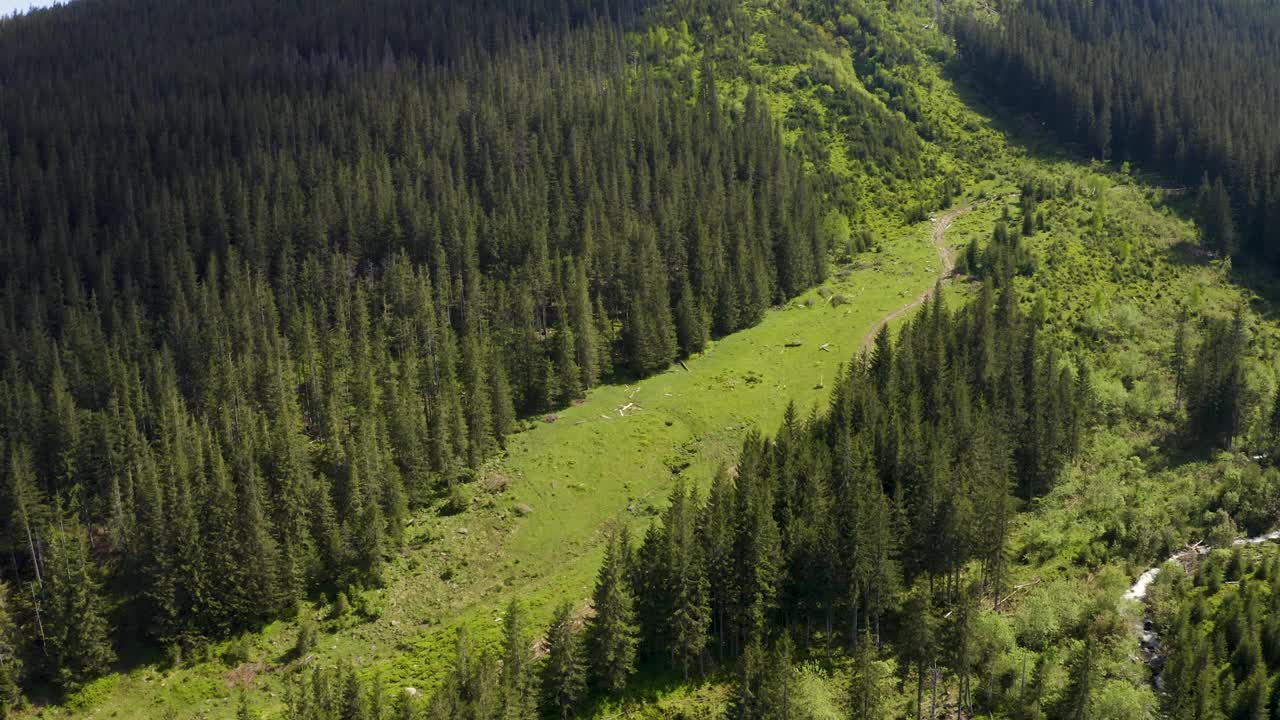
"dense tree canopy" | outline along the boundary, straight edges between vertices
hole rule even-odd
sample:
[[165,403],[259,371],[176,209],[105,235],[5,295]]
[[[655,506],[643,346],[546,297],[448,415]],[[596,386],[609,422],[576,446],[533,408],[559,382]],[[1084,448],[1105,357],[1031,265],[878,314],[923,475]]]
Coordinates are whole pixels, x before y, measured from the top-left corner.
[[1038,113],[1054,130],[1083,143],[1096,157],[1144,161],[1193,189],[1202,186],[1197,209],[1206,246],[1227,253],[1240,249],[1277,263],[1280,253],[1280,128],[1274,120],[1280,113],[1280,12],[1273,3],[1244,0],[1192,0],[1185,2],[1110,0],[1082,4],[1069,0],[1034,0],[1007,4],[997,25],[980,18],[960,22],[957,32],[967,58],[990,89],[1017,108]]
[[[735,718],[790,718],[798,691],[793,656],[816,647],[849,650],[855,662],[850,696],[856,717],[885,717],[886,656],[891,649],[914,682],[914,717],[926,717],[925,680],[935,672],[952,677],[963,704],[978,711],[994,696],[969,689],[981,661],[973,624],[981,598],[998,603],[1008,590],[1003,566],[1013,511],[1020,499],[1032,499],[1050,491],[1062,467],[1077,453],[1093,396],[1084,369],[1073,371],[1037,338],[1042,318],[1021,310],[1011,285],[999,291],[988,281],[974,304],[954,313],[938,302],[927,305],[896,339],[883,332],[872,354],[858,358],[842,376],[827,412],[804,420],[791,410],[774,437],[749,436],[734,467],[715,476],[705,498],[678,479],[666,507],[634,552],[620,533],[609,537],[590,607],[562,604],[538,646],[543,715],[557,718],[585,710],[592,690],[599,698],[622,692],[636,666],[690,676],[717,669],[735,678],[728,715]],[[1091,702],[1091,663],[1102,645],[1128,633],[1112,611],[1099,607],[1087,634],[1092,640],[1070,656],[1078,679],[1062,701],[1066,718]],[[458,707],[458,680],[449,680],[431,707]],[[528,644],[512,646],[509,630],[506,648],[512,668],[528,668]],[[460,643],[455,676],[475,661]],[[454,717],[510,717],[491,712]]]
[[609,376],[657,371],[715,337],[756,323],[767,307],[823,279],[827,258],[824,201],[755,93],[729,104],[717,94],[713,67],[683,79],[655,79],[632,57],[623,32],[643,9],[643,2],[272,2],[86,3],[0,22],[0,455],[7,470],[0,482],[0,544],[8,551],[0,579],[10,585],[31,675],[69,687],[101,670],[111,658],[110,595],[123,602],[117,618],[180,656],[182,650],[286,615],[308,594],[379,584],[385,557],[399,545],[410,510],[448,495],[515,430],[518,417],[560,407]]

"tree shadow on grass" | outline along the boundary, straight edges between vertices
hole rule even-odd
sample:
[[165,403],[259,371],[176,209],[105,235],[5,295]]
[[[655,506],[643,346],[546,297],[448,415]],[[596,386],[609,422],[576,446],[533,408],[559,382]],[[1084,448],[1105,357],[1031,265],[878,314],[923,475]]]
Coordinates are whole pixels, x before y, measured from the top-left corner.
[[[967,107],[983,118],[992,129],[1003,134],[1011,148],[1033,159],[1091,164],[1098,162],[1083,143],[1057,136],[1036,115],[1015,110],[984,94],[977,78],[958,55],[943,66],[943,76],[952,83],[957,95]],[[1253,311],[1268,321],[1280,322],[1280,276],[1262,260],[1238,254],[1232,261],[1230,281],[1251,293],[1249,304]],[[1159,196],[1151,199],[1155,205],[1186,221],[1195,222],[1196,189],[1135,161],[1132,178],[1141,184],[1162,190]],[[1206,266],[1219,258],[1195,243],[1182,242],[1170,245],[1165,253],[1168,260],[1181,266]],[[1116,171],[1123,157],[1098,166],[1102,171]]]
[[[625,717],[638,708],[651,707],[678,692],[693,694],[709,686],[733,683],[733,664],[729,663],[726,667],[700,675],[693,672],[687,680],[682,672],[643,666],[629,681],[625,692],[616,696],[593,695],[578,714],[582,717]],[[674,719],[698,717],[693,709],[667,708],[673,713],[667,716]]]

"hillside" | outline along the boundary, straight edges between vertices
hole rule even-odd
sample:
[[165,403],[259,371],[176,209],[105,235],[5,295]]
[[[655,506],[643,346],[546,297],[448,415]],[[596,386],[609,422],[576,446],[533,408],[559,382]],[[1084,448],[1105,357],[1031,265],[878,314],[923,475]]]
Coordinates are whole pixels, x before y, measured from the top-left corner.
[[[1235,268],[1206,222],[1212,202],[1069,149],[983,84],[991,63],[972,44],[995,45],[989,10],[964,4],[771,1],[484,3],[468,12],[390,0],[368,7],[333,0],[324,13],[244,0],[199,10],[142,2],[133,14],[85,2],[0,23],[0,75],[29,80],[0,86],[0,235],[10,267],[2,279],[0,430],[6,463],[0,537],[13,562],[0,571],[0,707],[18,683],[29,700],[19,717],[530,717],[537,702],[550,717],[1184,717],[1183,705],[1153,691],[1137,647],[1140,606],[1120,596],[1139,572],[1195,539],[1219,545],[1277,522],[1275,321],[1262,273]],[[1254,707],[1270,666],[1254,663],[1213,694],[1224,709]],[[94,68],[69,67],[77,41],[107,59]],[[1212,660],[1234,666],[1241,637]],[[1177,616],[1155,598],[1162,631]]]

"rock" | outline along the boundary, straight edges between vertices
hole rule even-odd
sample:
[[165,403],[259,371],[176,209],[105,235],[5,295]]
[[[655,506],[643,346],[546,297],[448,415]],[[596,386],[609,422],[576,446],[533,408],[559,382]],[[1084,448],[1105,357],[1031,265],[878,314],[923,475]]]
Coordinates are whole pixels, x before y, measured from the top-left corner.
[[406,686],[403,690],[404,694],[411,697],[417,697],[420,695],[420,691],[416,687]]
[[526,516],[532,512],[532,508],[526,504],[517,504],[514,509],[521,516]]
[[461,535],[465,535],[469,534],[469,532],[468,528],[463,527],[457,529],[456,532]]

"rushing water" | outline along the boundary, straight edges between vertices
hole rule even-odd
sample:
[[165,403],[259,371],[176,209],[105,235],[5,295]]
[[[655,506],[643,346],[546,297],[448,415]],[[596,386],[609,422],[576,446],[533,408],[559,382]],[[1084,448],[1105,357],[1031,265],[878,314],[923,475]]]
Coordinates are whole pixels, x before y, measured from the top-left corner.
[[[1163,690],[1161,673],[1164,657],[1154,625],[1149,615],[1145,615],[1139,631],[1140,646],[1146,661],[1152,672],[1152,682],[1157,690]],[[1145,600],[1149,587],[1161,571],[1162,564],[1144,571],[1124,595],[1125,599],[1141,602]],[[1197,544],[1172,555],[1166,562],[1174,561],[1181,562],[1195,556],[1207,554],[1214,548]],[[1231,546],[1254,545],[1269,542],[1280,541],[1280,529],[1269,533],[1245,539],[1236,539]]]

